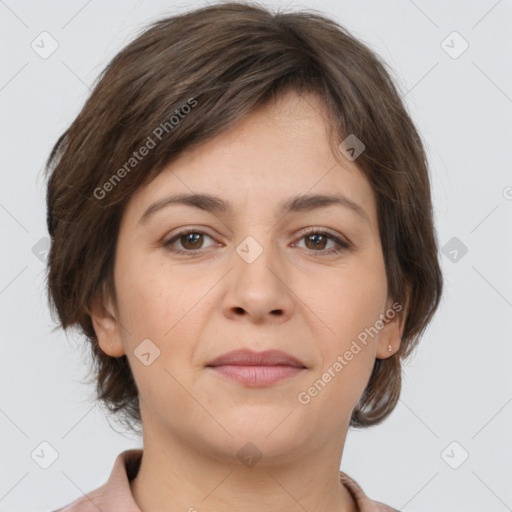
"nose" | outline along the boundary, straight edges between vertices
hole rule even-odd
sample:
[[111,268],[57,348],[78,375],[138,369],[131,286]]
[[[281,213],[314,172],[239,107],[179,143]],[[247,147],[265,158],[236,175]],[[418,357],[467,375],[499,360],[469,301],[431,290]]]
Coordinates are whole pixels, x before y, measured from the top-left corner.
[[[281,323],[290,318],[294,310],[294,294],[290,287],[290,273],[280,261],[279,257],[269,244],[257,251],[261,253],[254,259],[245,255],[255,250],[253,238],[253,245],[240,245],[233,255],[234,269],[228,274],[227,288],[224,298],[223,310],[225,315],[231,319],[247,319],[256,324],[266,322]],[[243,252],[249,246],[249,251]]]

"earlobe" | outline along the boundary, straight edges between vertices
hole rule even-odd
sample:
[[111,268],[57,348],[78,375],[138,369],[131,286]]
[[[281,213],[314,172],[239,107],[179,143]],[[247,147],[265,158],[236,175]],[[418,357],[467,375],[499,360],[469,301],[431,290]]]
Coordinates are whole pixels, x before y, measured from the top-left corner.
[[108,355],[114,357],[119,357],[125,354],[125,352],[121,337],[119,322],[116,318],[114,309],[110,301],[104,299],[104,295],[101,291],[97,291],[92,300],[89,311],[100,349]]
[[410,286],[407,282],[406,287],[406,304],[401,304],[397,302],[389,303],[384,315],[385,315],[383,322],[384,326],[381,331],[377,347],[376,357],[379,359],[386,359],[392,356],[399,350],[407,316],[410,297]]

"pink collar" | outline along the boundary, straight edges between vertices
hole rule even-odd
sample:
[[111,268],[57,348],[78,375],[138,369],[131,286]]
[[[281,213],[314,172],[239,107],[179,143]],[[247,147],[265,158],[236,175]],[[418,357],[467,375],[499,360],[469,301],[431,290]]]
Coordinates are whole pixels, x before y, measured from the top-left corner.
[[[68,505],[52,512],[98,512],[98,508],[103,512],[141,512],[133,497],[130,486],[130,482],[138,473],[144,449],[130,449],[122,452],[117,456],[112,470],[107,482],[97,489],[77,499]],[[340,481],[349,491],[356,501],[360,512],[398,512],[397,510],[368,498],[361,488],[351,477],[340,471]]]

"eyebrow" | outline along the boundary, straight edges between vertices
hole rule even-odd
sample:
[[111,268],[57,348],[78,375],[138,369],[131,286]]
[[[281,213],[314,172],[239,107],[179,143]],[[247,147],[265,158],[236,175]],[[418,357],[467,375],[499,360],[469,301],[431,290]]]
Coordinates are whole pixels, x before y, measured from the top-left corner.
[[[366,212],[361,206],[342,194],[305,194],[291,197],[281,202],[277,211],[277,215],[284,215],[288,213],[309,211],[334,205],[338,205],[349,209],[370,224],[370,220]],[[139,224],[146,224],[149,220],[156,212],[172,205],[185,205],[214,213],[233,214],[233,207],[226,201],[218,197],[207,194],[184,194],[163,198],[150,205],[144,212],[139,220]]]

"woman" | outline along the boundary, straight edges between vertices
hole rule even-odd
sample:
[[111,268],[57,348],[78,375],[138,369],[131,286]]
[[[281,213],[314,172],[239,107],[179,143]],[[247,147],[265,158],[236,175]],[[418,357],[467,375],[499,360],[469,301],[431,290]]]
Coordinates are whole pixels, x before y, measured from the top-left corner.
[[426,159],[422,142],[382,61],[343,28],[321,15],[304,12],[274,14],[255,4],[223,3],[157,21],[116,56],[103,73],[80,114],[56,144],[48,161],[48,226],[52,241],[48,262],[48,297],[62,327],[78,326],[87,337],[95,361],[98,399],[135,431],[142,430],[144,448],[124,451],[117,457],[108,482],[59,511],[114,510],[133,511],[301,511],[368,512],[394,509],[368,497],[357,482],[339,470],[348,427],[365,428],[382,422],[394,410],[400,394],[401,361],[411,353],[438,306],[442,289]]

